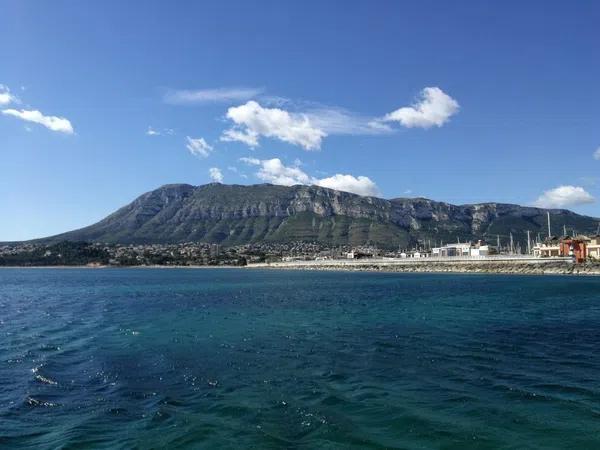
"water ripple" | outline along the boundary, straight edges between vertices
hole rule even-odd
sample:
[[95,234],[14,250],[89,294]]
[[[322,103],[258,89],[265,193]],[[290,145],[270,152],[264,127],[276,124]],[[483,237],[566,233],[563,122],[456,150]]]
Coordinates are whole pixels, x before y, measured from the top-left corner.
[[597,376],[600,364],[595,356],[600,344],[600,312],[596,294],[600,280],[583,278],[321,273],[231,270],[7,270],[0,271],[0,424],[0,447],[60,448],[75,447],[126,448],[166,447],[203,448],[554,448],[596,448],[600,446],[600,383]]

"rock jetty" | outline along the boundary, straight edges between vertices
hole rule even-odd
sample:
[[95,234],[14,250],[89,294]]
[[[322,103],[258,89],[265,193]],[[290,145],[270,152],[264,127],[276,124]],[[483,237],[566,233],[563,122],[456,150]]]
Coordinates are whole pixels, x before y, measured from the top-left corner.
[[503,260],[493,259],[433,261],[429,260],[418,261],[382,260],[363,260],[353,261],[339,260],[317,261],[299,261],[252,264],[247,267],[301,270],[335,270],[385,272],[428,273],[487,273],[510,274],[528,274],[541,275],[545,274],[584,275],[600,275],[600,263],[574,264],[570,258],[556,259],[539,259],[527,258],[525,259],[509,259]]

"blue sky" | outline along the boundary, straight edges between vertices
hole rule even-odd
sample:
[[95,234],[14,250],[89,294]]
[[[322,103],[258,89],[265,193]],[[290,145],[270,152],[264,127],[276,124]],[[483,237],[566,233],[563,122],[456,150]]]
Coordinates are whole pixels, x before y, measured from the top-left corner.
[[202,184],[221,179],[225,183],[312,183],[386,197],[421,196],[458,204],[491,201],[566,207],[585,214],[600,216],[597,200],[600,196],[600,136],[600,3],[594,1],[418,2],[233,2],[101,2],[0,0],[0,218],[0,241],[41,237],[91,224],[145,192],[167,183]]

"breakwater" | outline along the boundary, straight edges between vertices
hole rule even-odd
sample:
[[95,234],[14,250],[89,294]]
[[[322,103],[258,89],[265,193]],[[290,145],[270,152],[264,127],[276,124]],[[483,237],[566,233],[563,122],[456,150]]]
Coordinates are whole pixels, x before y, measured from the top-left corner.
[[395,259],[326,260],[312,261],[291,261],[255,264],[250,265],[247,267],[304,270],[338,270],[361,271],[402,272],[414,273],[421,272],[441,273],[445,272],[456,273],[493,273],[516,274],[561,274],[584,275],[600,275],[600,262],[580,264],[576,264],[569,258],[546,258],[510,257],[502,258],[494,257],[473,259],[459,258],[454,258]]

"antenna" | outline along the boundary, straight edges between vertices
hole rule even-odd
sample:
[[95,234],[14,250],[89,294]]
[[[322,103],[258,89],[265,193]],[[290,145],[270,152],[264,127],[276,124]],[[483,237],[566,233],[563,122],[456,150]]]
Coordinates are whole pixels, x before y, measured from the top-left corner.
[[552,236],[551,235],[551,227],[550,216],[550,212],[547,212],[548,231],[548,237]]

